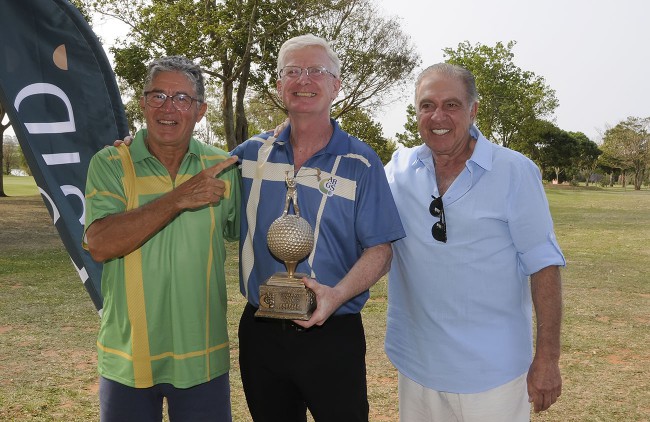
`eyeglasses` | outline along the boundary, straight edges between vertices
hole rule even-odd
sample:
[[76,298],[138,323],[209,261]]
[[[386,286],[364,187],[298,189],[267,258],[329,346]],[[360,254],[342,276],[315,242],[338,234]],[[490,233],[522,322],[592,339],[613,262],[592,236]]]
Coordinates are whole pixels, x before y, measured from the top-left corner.
[[292,79],[296,79],[301,76],[303,71],[305,71],[307,76],[314,80],[318,80],[321,79],[327,75],[330,75],[335,78],[337,77],[323,66],[315,66],[304,68],[297,66],[286,66],[278,72],[280,78],[285,77]]
[[433,238],[438,241],[445,243],[447,242],[446,222],[445,217],[443,202],[441,197],[436,197],[432,195],[433,201],[430,203],[429,210],[432,216],[436,217],[440,217],[440,220],[433,225],[431,231]]
[[201,101],[186,94],[176,94],[172,96],[167,95],[161,92],[148,91],[144,93],[145,100],[147,105],[154,108],[159,108],[163,106],[168,98],[170,98],[173,105],[178,111],[188,111],[194,101],[201,102]]

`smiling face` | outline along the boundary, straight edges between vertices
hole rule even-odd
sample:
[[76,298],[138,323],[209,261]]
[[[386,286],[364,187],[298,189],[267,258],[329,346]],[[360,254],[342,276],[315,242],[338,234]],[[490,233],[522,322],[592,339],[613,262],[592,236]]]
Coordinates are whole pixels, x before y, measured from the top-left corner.
[[316,46],[307,46],[287,52],[283,66],[296,66],[304,69],[298,78],[292,78],[285,76],[277,80],[277,87],[278,93],[288,111],[290,116],[295,116],[301,114],[325,115],[329,117],[331,104],[337,96],[340,88],[340,79],[330,74],[325,74],[318,78],[313,78],[306,75],[305,68],[322,66],[331,72],[333,65],[323,48]]
[[[186,147],[194,130],[195,124],[201,120],[207,108],[206,103],[194,101],[188,110],[184,111],[177,110],[172,103],[171,97],[159,108],[155,108],[148,105],[142,96],[139,103],[143,110],[147,126],[147,143],[163,146],[173,146]],[[178,94],[186,94],[196,99],[196,93],[192,83],[182,72],[161,72],[155,75],[146,91],[159,92],[171,96]]]
[[451,157],[461,154],[467,147],[471,140],[469,129],[475,118],[478,108],[478,103],[469,101],[465,86],[459,78],[437,72],[431,72],[423,77],[416,90],[416,113],[419,132],[424,142],[436,156],[445,155]]

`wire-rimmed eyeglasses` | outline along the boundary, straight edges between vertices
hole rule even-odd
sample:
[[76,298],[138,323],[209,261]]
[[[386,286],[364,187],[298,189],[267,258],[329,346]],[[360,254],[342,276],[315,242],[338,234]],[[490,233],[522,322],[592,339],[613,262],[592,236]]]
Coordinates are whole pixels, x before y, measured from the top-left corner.
[[155,108],[159,108],[163,106],[168,98],[170,98],[173,106],[179,111],[188,111],[194,101],[201,102],[201,101],[186,94],[181,94],[181,93],[171,96],[161,92],[153,91],[148,91],[143,93],[148,106]]
[[438,241],[445,243],[447,242],[446,222],[442,197],[436,197],[432,195],[433,200],[431,202],[429,208],[430,214],[435,217],[439,217],[441,219],[433,224],[431,231],[433,238]]
[[297,79],[302,75],[303,71],[306,72],[306,76],[314,80],[318,79],[322,79],[325,75],[330,75],[336,79],[336,75],[335,75],[323,66],[313,66],[305,68],[302,68],[298,66],[284,66],[278,73],[280,78],[285,77],[291,79]]

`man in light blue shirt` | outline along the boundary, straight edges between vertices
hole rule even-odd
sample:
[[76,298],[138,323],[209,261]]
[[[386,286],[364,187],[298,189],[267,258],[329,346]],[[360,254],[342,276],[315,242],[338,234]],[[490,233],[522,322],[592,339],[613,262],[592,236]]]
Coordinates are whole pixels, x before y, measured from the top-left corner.
[[[443,63],[427,68],[417,80],[415,101],[419,130],[424,142],[421,146],[397,151],[385,169],[407,236],[393,243],[394,254],[389,277],[389,289],[386,352],[399,372],[400,417],[402,421],[529,421],[531,401],[535,411],[547,410],[561,393],[561,378],[559,369],[561,310],[561,279],[558,267],[566,264],[554,234],[553,225],[538,168],[525,156],[488,141],[473,124],[478,108],[478,97],[473,76],[463,68]],[[537,321],[537,342],[534,357],[532,347],[532,312],[534,303]]]

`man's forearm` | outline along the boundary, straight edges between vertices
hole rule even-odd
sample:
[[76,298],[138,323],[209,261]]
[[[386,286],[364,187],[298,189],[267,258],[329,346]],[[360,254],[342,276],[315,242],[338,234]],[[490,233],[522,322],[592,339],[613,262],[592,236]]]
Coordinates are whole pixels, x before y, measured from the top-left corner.
[[86,240],[90,254],[96,261],[101,262],[114,258],[124,256],[137,249],[156,233],[168,224],[180,211],[171,194],[167,194],[141,207],[118,214],[114,214],[93,222],[86,232]]
[[366,249],[359,259],[348,273],[339,283],[335,289],[340,291],[344,302],[361,293],[367,290],[379,280],[384,275],[389,271],[392,257],[392,249],[390,243],[385,243]]
[[536,315],[537,323],[537,329],[536,354],[546,359],[558,360],[560,355],[560,338],[562,314],[562,292],[560,272],[558,266],[549,266],[539,271],[531,276],[531,285],[532,297]]

